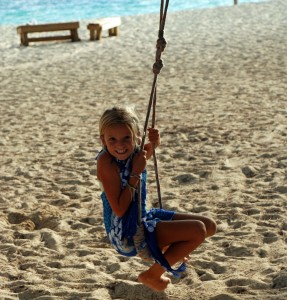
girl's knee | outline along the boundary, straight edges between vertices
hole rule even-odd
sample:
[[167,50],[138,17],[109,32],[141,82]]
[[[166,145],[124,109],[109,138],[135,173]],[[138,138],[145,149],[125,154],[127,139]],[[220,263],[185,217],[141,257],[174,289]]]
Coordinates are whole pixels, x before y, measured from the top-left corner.
[[217,225],[215,221],[213,219],[209,219],[207,223],[206,224],[206,236],[208,237],[212,236],[216,233],[217,229]]
[[196,237],[201,241],[199,242],[203,242],[207,234],[207,231],[205,223],[202,223],[204,222],[198,220],[197,222],[196,220],[196,223],[195,228],[194,228],[196,232]]

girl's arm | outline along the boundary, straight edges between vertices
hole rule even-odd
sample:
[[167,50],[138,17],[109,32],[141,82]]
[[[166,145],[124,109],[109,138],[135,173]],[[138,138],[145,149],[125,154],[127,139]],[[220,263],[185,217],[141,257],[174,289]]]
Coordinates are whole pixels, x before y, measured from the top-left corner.
[[[128,184],[122,191],[121,186],[121,181],[119,172],[118,167],[111,157],[109,153],[104,153],[98,158],[97,165],[97,177],[101,182],[103,186],[105,192],[110,205],[113,211],[117,216],[122,217],[126,212],[132,200],[134,194],[134,190],[132,187],[136,188],[140,179],[136,176],[130,177]],[[142,151],[136,155],[133,165],[132,174],[141,174],[145,167],[146,163],[146,151]]]

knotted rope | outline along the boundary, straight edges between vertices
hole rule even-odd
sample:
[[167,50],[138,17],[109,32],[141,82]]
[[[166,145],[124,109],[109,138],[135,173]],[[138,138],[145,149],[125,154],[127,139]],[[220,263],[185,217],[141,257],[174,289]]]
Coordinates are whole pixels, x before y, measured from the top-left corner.
[[[163,62],[161,58],[161,55],[165,48],[167,43],[164,38],[164,30],[169,0],[161,0],[160,12],[160,16],[158,36],[156,47],[155,63],[153,65],[153,71],[154,75],[153,82],[151,90],[149,102],[147,110],[141,146],[141,150],[143,150],[145,142],[150,115],[151,109],[153,109],[152,122],[152,128],[156,127],[155,126],[155,118],[156,98],[157,82],[157,78],[163,66]],[[160,208],[162,208],[162,204],[159,179],[158,172],[157,161],[154,144],[153,146],[153,156],[154,164],[156,179],[158,196]],[[141,219],[141,199],[139,199],[139,223]],[[140,190],[139,191],[139,195],[141,195]]]

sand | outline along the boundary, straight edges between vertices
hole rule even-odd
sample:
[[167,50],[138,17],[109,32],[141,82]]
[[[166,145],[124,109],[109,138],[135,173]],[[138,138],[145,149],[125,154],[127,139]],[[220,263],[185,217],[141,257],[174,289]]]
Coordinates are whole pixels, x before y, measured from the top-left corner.
[[[1,127],[0,136],[0,299],[195,299],[231,300],[240,299],[287,299],[287,59],[287,1],[275,0],[270,2],[173,13],[168,14],[165,33],[168,45],[163,55],[165,65],[158,79],[157,127],[161,130],[162,144],[157,153],[164,208],[203,214],[214,218],[218,224],[218,232],[192,254],[186,272],[180,280],[172,277],[172,283],[165,292],[157,293],[137,282],[137,275],[147,268],[140,258],[128,258],[118,255],[109,245],[104,231],[99,187],[95,174],[95,157],[100,148],[98,132],[98,120],[103,110],[117,104],[135,104],[143,125],[153,77],[151,68],[154,61],[158,22],[158,14],[123,18],[119,37],[108,38],[105,32],[102,42],[90,42],[86,25],[90,20],[81,21],[80,37],[82,41],[77,43],[63,42],[35,43],[28,47],[20,47],[15,26],[0,26],[1,67],[0,72]],[[149,162],[149,206],[158,205],[153,167]]]

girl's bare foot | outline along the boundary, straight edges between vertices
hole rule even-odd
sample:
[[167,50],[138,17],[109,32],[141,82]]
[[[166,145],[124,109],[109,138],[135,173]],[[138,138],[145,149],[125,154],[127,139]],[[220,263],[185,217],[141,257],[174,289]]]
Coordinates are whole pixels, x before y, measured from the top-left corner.
[[165,290],[170,282],[171,282],[170,278],[167,277],[163,275],[160,277],[152,277],[149,271],[149,270],[142,273],[138,276],[138,281],[150,288],[154,290],[159,292]]

